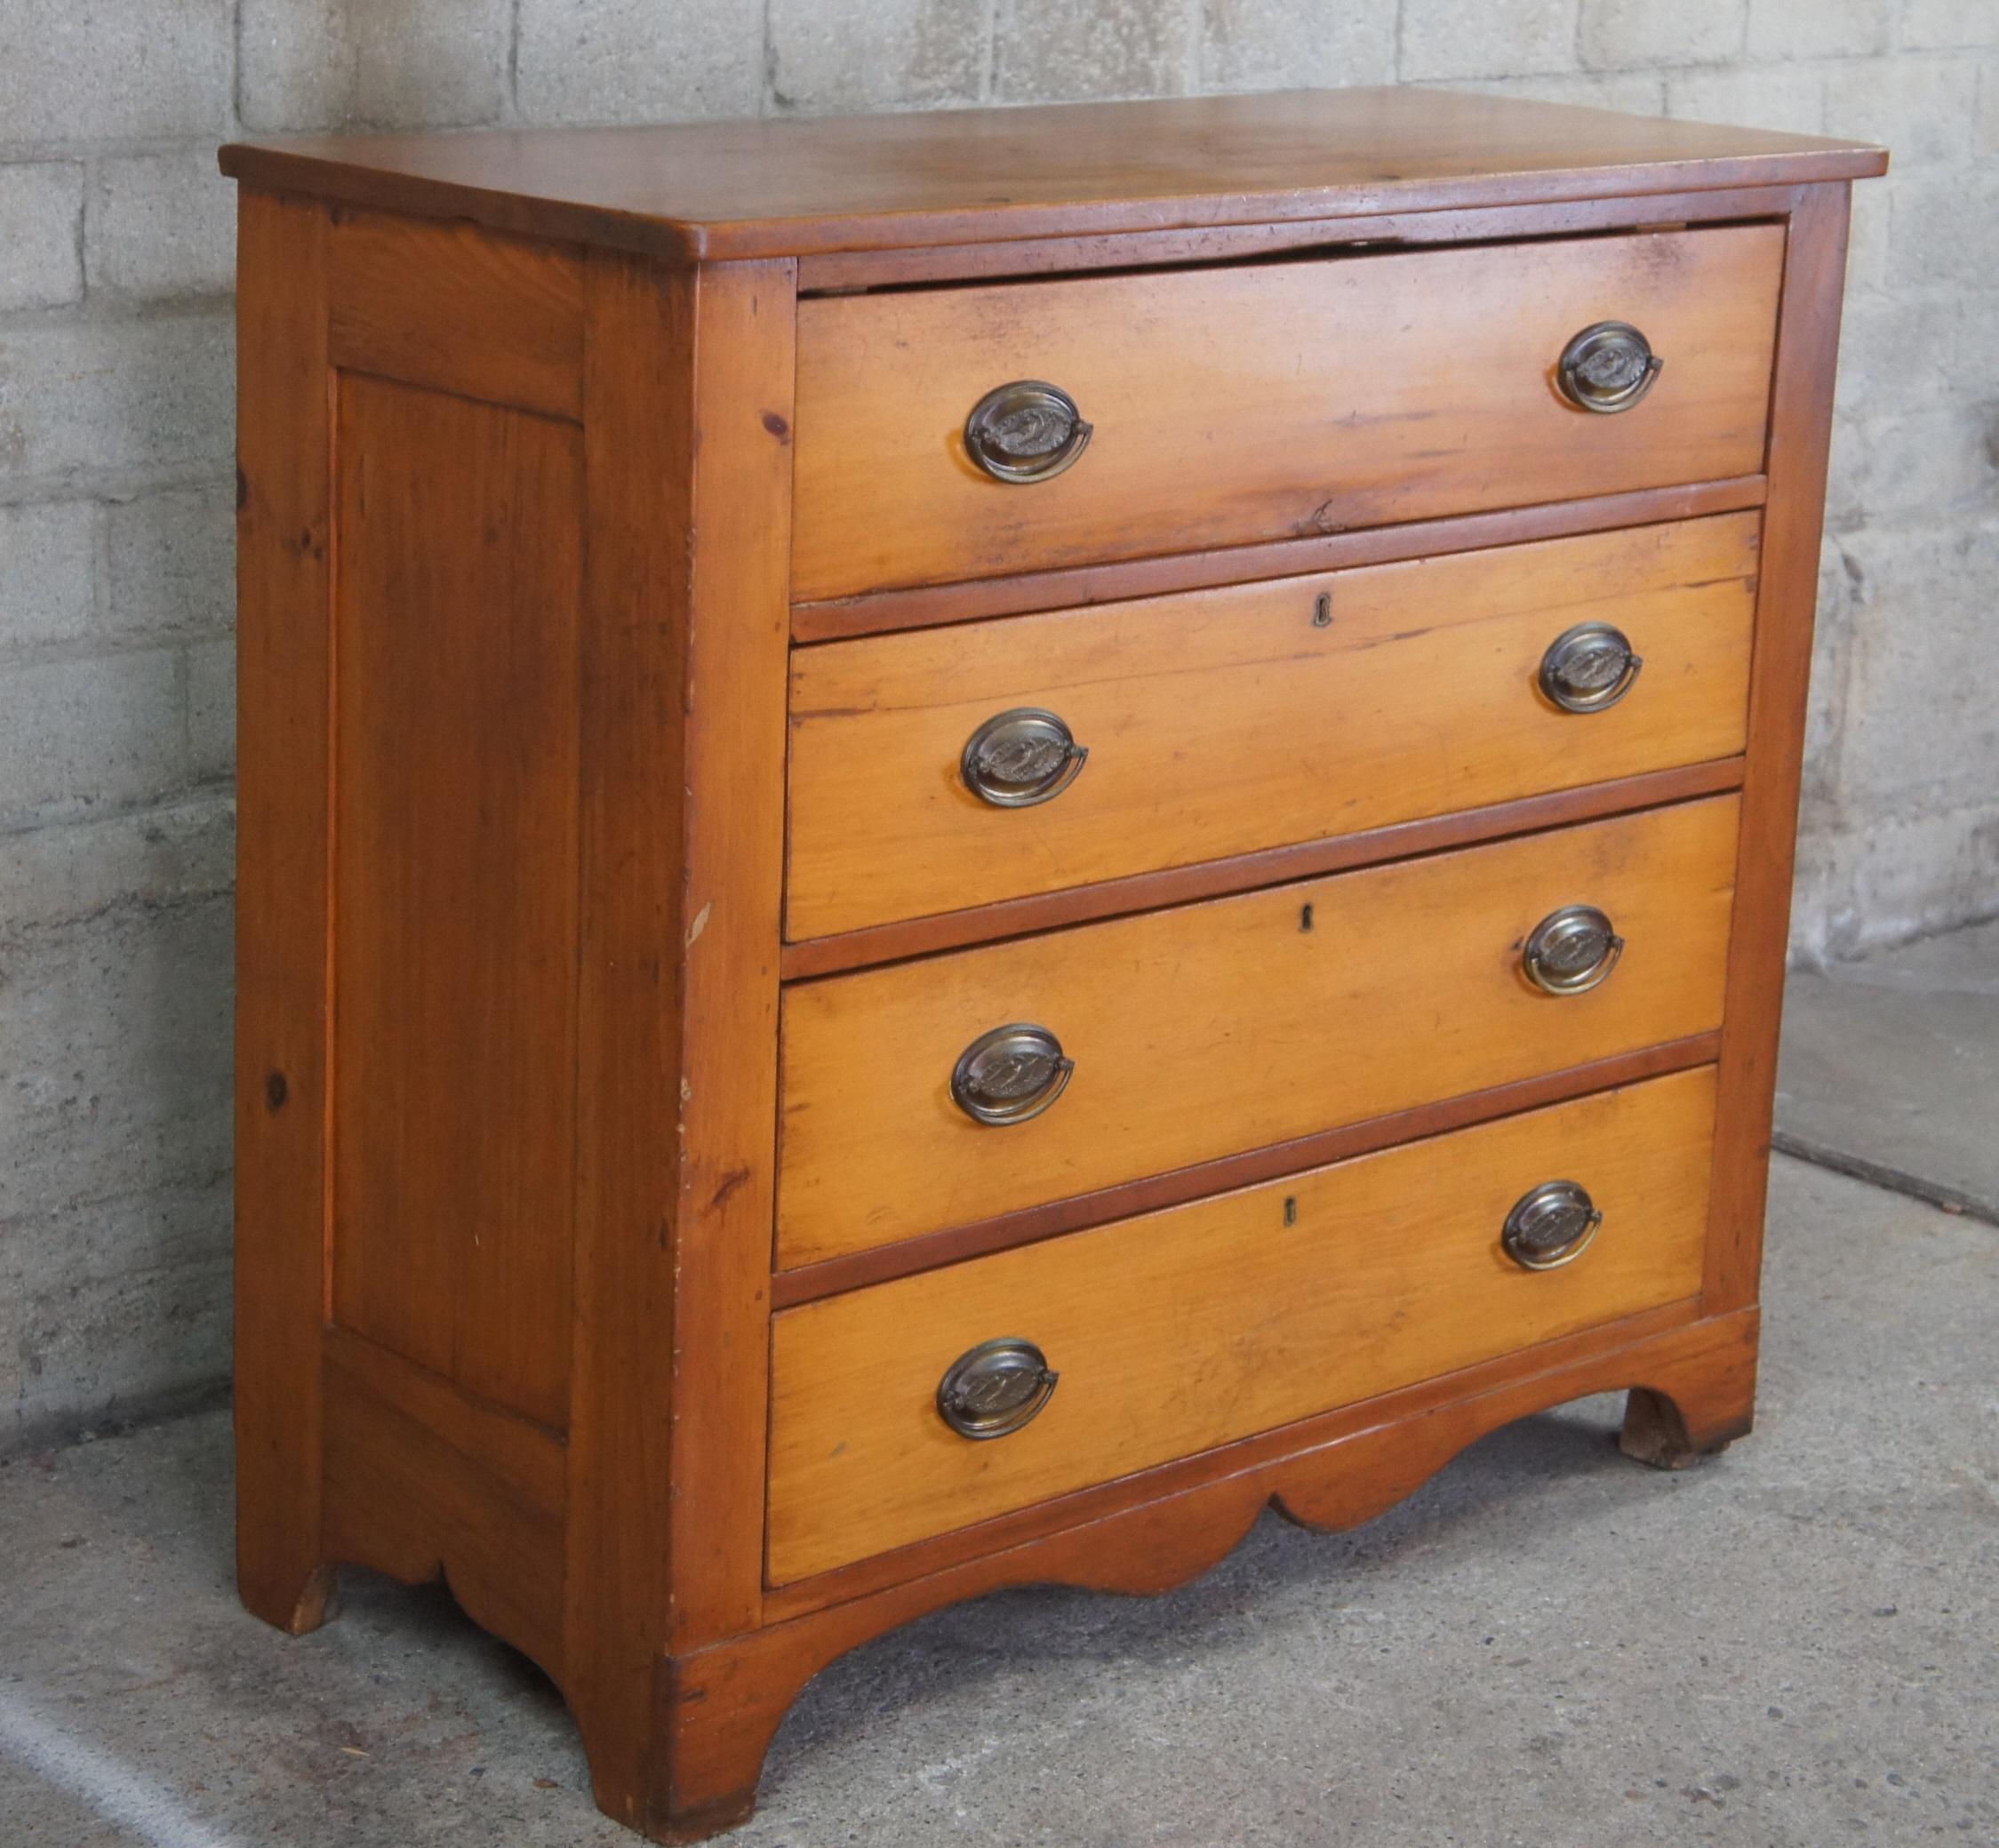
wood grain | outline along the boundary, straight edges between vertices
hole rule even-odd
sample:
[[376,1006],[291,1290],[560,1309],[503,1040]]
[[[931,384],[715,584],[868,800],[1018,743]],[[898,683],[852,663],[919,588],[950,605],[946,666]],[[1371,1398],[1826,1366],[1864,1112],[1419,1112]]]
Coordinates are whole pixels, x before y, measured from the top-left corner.
[[1803,198],[1788,229],[1769,459],[1771,484],[1751,678],[1751,743],[1743,796],[1737,908],[1729,955],[1729,1007],[1720,1070],[1721,1127],[1705,1301],[1715,1311],[1736,1309],[1757,1300],[1801,779],[1827,468],[1847,241],[1849,188],[1813,188]]
[[572,426],[371,378],[348,376],[339,386],[336,782],[333,807],[337,1003],[334,1053],[332,1311],[338,1324],[554,1428],[568,1420],[575,1063],[573,1004],[577,949],[578,638],[583,543],[583,446]]
[[[1756,1312],[1703,1320],[1685,1302],[1639,1314],[1148,1470],[771,1591],[765,1641],[857,1635],[865,1612],[880,1627],[999,1584],[1060,1583],[1134,1595],[1157,1594],[1213,1565],[1236,1545],[1267,1507],[1329,1529],[1355,1525],[1390,1508],[1479,1436],[1516,1418],[1570,1398],[1644,1382],[1685,1408],[1689,1428],[1713,1447],[1747,1430],[1755,1372]],[[687,1672],[700,1685],[703,1659],[697,1656]]]
[[1578,199],[1461,211],[1430,211],[962,244],[861,249],[800,258],[800,294],[841,293],[869,288],[1251,260],[1282,254],[1324,252],[1355,243],[1418,245],[1480,242],[1786,216],[1794,204],[1796,188],[1766,187]]
[[1363,565],[1424,558],[1491,547],[1692,518],[1759,507],[1765,495],[1761,473],[1715,482],[1635,491],[1495,512],[1403,522],[1379,528],[1155,556],[907,589],[889,590],[794,605],[792,631],[795,643],[812,644],[884,633]]
[[672,1497],[670,1415],[676,1367],[673,1230],[680,1176],[672,1102],[684,1018],[675,952],[683,932],[686,767],[684,704],[690,600],[685,574],[693,484],[692,351],[696,321],[693,281],[635,259],[595,254],[587,271],[584,446],[589,531],[582,616],[580,940],[577,995],[579,1160],[575,1173],[575,1332],[565,1500],[564,1692],[583,1734],[598,1805],[629,1826],[643,1827],[652,1804],[654,1684],[666,1644],[672,1570],[663,1514]]
[[[1138,275],[819,299],[800,304],[793,596],[797,600],[1378,524],[1749,474],[1762,465],[1782,230],[1755,225]],[[1095,432],[1079,461],[1055,478],[1019,486],[987,478],[964,454],[963,424],[987,391],[1012,379],[1048,380],[1070,393]],[[1667,364],[1645,401],[1621,415],[1595,416],[1566,403],[1550,377],[1564,345],[1583,327],[1611,317],[1638,323]]]
[[[1571,1399],[1643,1381],[1671,1396],[1710,1448],[1748,1428],[1758,1324],[1752,1311],[1705,1322],[1645,1315],[1556,1343],[1500,1368],[1468,1369],[1448,1380],[1394,1394],[1209,1454],[1195,1469],[1169,1464],[1094,1508],[1088,1492],[1054,1505],[1067,1516],[1022,1540],[1002,1538],[1006,1518],[972,1531],[987,1543],[952,1557],[948,1539],[904,1551],[894,1576],[866,1583],[862,1569],[805,1581],[770,1601],[786,1618],[676,1662],[661,1711],[691,1772],[683,1795],[709,1833],[750,1813],[764,1755],[788,1707],[805,1683],[840,1654],[924,1613],[1006,1586],[1062,1584],[1131,1595],[1156,1595],[1211,1568],[1234,1548],[1267,1508],[1275,1506],[1306,1524],[1337,1530],[1377,1516],[1480,1436],[1510,1421]],[[861,1579],[860,1596],[842,1592]]]
[[693,124],[650,128],[353,136],[226,147],[222,170],[253,184],[686,260],[755,257],[1181,228],[1797,183],[1881,172],[1883,152],[1860,144],[1409,87],[802,120]]
[[329,1559],[370,1566],[412,1584],[445,1579],[456,1601],[483,1627],[501,1636],[555,1676],[564,1669],[561,1614],[564,1454],[561,1438],[367,1341],[338,1329],[329,1332],[325,1350],[327,1522],[324,1545]]
[[761,1585],[755,1561],[763,1517],[767,1335],[778,1087],[779,954],[783,865],[783,773],[788,624],[786,545],[791,452],[794,265],[780,260],[705,272],[699,277],[693,385],[696,444],[685,712],[689,784],[680,949],[684,1036],[678,1064],[675,1453],[668,1535],[674,1566],[669,1644],[678,1652],[756,1621]]
[[667,1128],[683,1007],[671,951],[681,931],[685,749],[680,713],[685,652],[685,554],[693,461],[692,409],[692,287],[631,258],[594,256],[586,273],[583,479],[590,521],[581,620],[576,1166],[576,1303],[564,1541],[564,1692],[584,1736],[597,1804],[623,1822],[640,1827],[652,1799],[652,1683],[666,1644],[668,1561],[660,1515],[673,1490],[667,1425],[674,1383],[674,1208],[681,1165]]
[[245,189],[240,197],[237,412],[238,772],[235,1140],[236,1534],[238,1588],[251,1611],[285,1629],[308,1630],[322,1620],[329,1585],[321,1540],[323,1405],[319,1347],[326,1299],[330,713],[331,709],[330,431],[325,330],[326,223],[324,207]]
[[[781,1584],[1007,1511],[1642,1310],[1699,1295],[1715,1084],[1703,1068],[781,1313],[773,1320],[769,1572]],[[991,1443],[967,1442],[935,1410],[938,1381],[961,1353],[1003,1334],[1034,1340],[1061,1378],[1045,1409],[1025,1428]],[[1498,1228],[1522,1194],[1555,1177],[1579,1180],[1605,1214],[1602,1230],[1581,1259],[1555,1272],[1524,1271],[1500,1249]]]
[[499,235],[466,223],[443,226],[363,212],[341,211],[334,216],[328,287],[329,344],[333,364],[481,400],[576,420],[582,411],[583,268],[577,252]]
[[584,693],[584,930],[580,1007],[584,1084],[579,1187],[578,1346],[569,1484],[565,1688],[584,1729],[598,1802],[620,1819],[661,1837],[688,1825],[678,1791],[689,1771],[663,1711],[674,1651],[754,1626],[759,1612],[776,1046],[786,637],[784,510],[789,465],[791,267],[771,263],[699,275],[607,256],[591,268],[585,436],[592,523]]
[[[1179,1582],[1172,1562],[1185,1559],[1196,1545],[1191,1530],[1172,1537],[1167,1507],[1189,1514],[1207,1488],[1276,1468],[1299,1481],[1312,1465],[1288,1470],[1285,1464],[1342,1452],[1346,1468],[1328,1471],[1316,1500],[1343,1490],[1350,1506],[1378,1494],[1377,1512],[1392,1504],[1438,1426],[1458,1425],[1467,1407],[1491,1402],[1502,1388],[1512,1396],[1533,1382],[1659,1338],[1680,1335],[1699,1321],[1698,1302],[1682,1301],[1589,1328],[1523,1354],[1509,1355],[1112,1481],[1057,1497],[766,1592],[765,1622],[780,1625],[805,1613],[865,1600],[884,1589],[1044,1548],[1059,1533],[1104,1532],[1128,1511],[1152,1507],[1155,1547],[1143,1560],[1101,1556],[1088,1568],[1093,1588],[1147,1594]],[[1242,1538],[1248,1519],[1226,1540],[1209,1534],[1210,1564]],[[1267,1490],[1255,1510],[1285,1504]],[[1385,1447],[1401,1460],[1384,1465]]]
[[[779,1261],[788,1268],[1393,1111],[1713,1029],[1720,1024],[1738,804],[1723,796],[1473,849],[792,987],[785,993]],[[951,1102],[948,1081],[961,1051],[982,1032],[1014,1021],[1039,1022],[1057,1035],[1076,1068],[1066,1093],[1040,1117],[1001,1128],[976,1124]],[[1601,905],[1628,940],[1621,964],[1588,994],[1553,998],[1528,985],[1517,966],[1522,941],[1544,916],[1570,902]]]
[[1399,1111],[1036,1206],[955,1225],[942,1231],[864,1250],[775,1275],[772,1280],[772,1306],[783,1308],[1092,1227],[1112,1219],[1153,1211],[1584,1095],[1715,1062],[1721,1037],[1716,1030]]
[[[1739,754],[1744,743],[1759,520],[1740,515],[797,651],[792,665],[788,935],[807,939],[1351,832]],[[1055,799],[1027,808],[994,807],[974,796],[959,771],[966,740],[988,719],[1018,707],[1055,711],[1091,754],[1080,776]],[[1631,692],[1607,711],[1578,716],[1548,701],[1536,682],[1543,654],[1560,633],[1588,620],[1619,625],[1645,661]]]
[[1500,804],[1458,810],[1447,815],[1100,883],[786,945],[780,963],[786,980],[805,979],[1009,937],[1245,891],[1278,883],[1405,859],[1738,788],[1744,762],[1738,756]]

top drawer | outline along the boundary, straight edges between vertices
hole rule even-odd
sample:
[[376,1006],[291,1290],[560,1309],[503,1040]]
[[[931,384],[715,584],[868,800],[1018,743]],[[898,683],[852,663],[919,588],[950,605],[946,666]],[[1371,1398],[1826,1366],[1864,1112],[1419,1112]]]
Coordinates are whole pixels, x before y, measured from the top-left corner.
[[[1275,539],[1759,472],[1784,242],[1779,226],[1747,226],[803,300],[799,305],[792,594],[799,600]],[[1070,467],[1026,482],[997,481],[967,451],[966,418],[989,392],[1024,380],[1067,392],[1091,433]],[[1651,389],[1614,415],[1579,409],[1559,389],[1558,365],[1574,335],[1607,320],[1637,327],[1663,364]]]

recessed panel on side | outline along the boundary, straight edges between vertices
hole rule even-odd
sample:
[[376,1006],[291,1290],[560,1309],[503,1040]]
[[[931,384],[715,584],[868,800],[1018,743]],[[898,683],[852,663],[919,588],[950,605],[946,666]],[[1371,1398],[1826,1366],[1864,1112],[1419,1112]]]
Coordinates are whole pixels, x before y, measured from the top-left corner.
[[336,1323],[525,1416],[559,1428],[567,1413],[575,1100],[574,1012],[578,889],[578,644],[583,503],[581,432],[572,423],[346,373],[336,384],[332,1305]]

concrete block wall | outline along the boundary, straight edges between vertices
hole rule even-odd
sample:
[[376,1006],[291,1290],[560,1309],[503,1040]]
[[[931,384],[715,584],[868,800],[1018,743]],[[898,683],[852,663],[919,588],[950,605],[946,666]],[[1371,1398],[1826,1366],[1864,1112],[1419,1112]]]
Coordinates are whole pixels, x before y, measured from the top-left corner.
[[1399,82],[1463,86],[1645,112],[1883,137],[1898,150],[1893,178],[1859,190],[1812,728],[1796,944],[1816,958],[1999,912],[1999,734],[1990,673],[1999,571],[1999,6],[1992,0],[8,0],[0,10],[0,1449],[35,1444],[212,1393],[227,1376],[232,708],[230,547],[232,202],[212,151],[231,135],[339,128],[604,123]]

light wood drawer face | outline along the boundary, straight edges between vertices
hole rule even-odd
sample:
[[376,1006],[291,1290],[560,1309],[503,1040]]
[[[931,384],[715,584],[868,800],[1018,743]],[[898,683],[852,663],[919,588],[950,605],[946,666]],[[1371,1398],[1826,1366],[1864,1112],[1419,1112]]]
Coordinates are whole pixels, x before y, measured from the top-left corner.
[[[799,940],[1339,834],[1736,754],[1743,748],[1760,516],[1750,513],[802,649],[793,653],[788,935]],[[966,741],[984,723],[1017,708],[1054,712],[1090,755],[1061,793],[1031,806],[996,806],[974,795],[960,769]],[[1537,685],[1543,656],[1560,635],[1582,623],[1615,624],[1644,661],[1628,692],[1604,710],[1565,712]]]
[[[1755,473],[1761,470],[1783,237],[1777,226],[1758,225],[1139,275],[808,300],[798,304],[793,593],[797,600],[1292,536]],[[964,422],[986,394],[1013,380],[1043,380],[1068,392],[1094,434],[1063,473],[1025,484],[994,481],[966,452]],[[1573,335],[1608,319],[1637,325],[1665,364],[1652,389],[1635,407],[1608,416],[1575,408],[1555,388],[1556,364]]]
[[[1721,1020],[1739,800],[1732,795],[1436,856],[792,986],[783,998],[778,1251],[780,1268],[791,1268],[1715,1028]],[[977,1123],[953,1101],[949,1081],[962,1052],[981,1034],[1020,1021],[1049,1028],[1075,1064],[1066,1091],[1042,1116],[998,1126]],[[1522,974],[1522,943],[1544,918],[1571,904],[1600,907],[1627,940],[1620,964],[1587,993],[1550,996]]]
[[[774,1318],[769,1572],[780,1583],[1640,1311],[1695,1296],[1700,1288],[1715,1093],[1711,1068],[1704,1068],[782,1312]],[[1046,1406],[1023,1428],[995,1440],[971,1442],[948,1428],[935,1407],[940,1380],[960,1354],[999,1336],[1033,1340],[1060,1379]],[[1579,1182],[1604,1216],[1593,1243],[1563,1268],[1529,1272],[1505,1254],[1499,1233],[1515,1202],[1555,1178]]]

